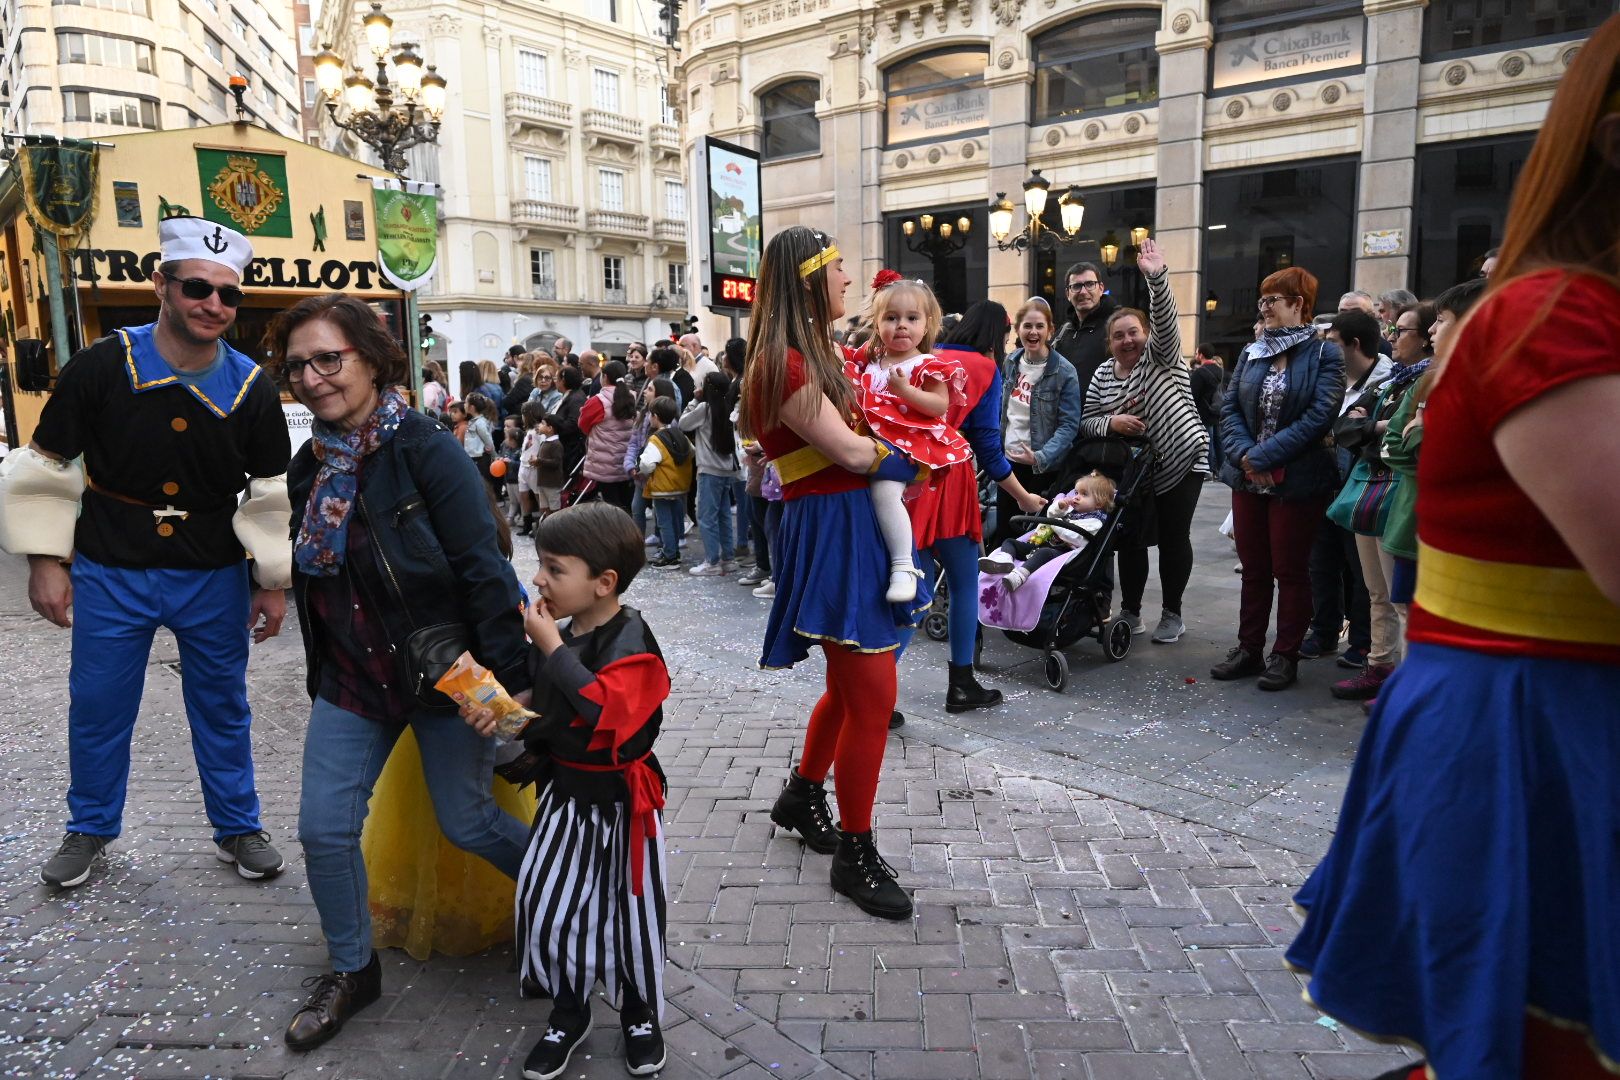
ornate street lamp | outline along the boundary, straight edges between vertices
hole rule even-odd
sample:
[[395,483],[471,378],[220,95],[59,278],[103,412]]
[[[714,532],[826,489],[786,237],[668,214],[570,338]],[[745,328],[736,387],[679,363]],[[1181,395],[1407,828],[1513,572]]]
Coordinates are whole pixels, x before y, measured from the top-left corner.
[[[366,49],[371,55],[367,63],[356,62],[353,74],[345,77],[343,60],[326,42],[314,59],[317,86],[333,123],[375,150],[387,169],[403,176],[406,170],[405,150],[417,145],[436,142],[445,107],[447,83],[431,64],[425,66],[414,45],[405,44],[390,58],[393,20],[382,11],[381,3],[374,2],[363,22]],[[375,64],[375,79],[365,74],[368,63]],[[348,108],[345,117],[339,118],[339,100]]]
[[1084,199],[1078,187],[1072,185],[1058,198],[1061,231],[1043,226],[1042,219],[1052,182],[1041,176],[1040,170],[1032,170],[1030,177],[1023,182],[1025,207],[1029,220],[1024,228],[1014,234],[1012,227],[1015,208],[1004,192],[998,192],[996,200],[990,204],[988,215],[993,236],[1000,250],[1024,251],[1034,248],[1052,251],[1081,242],[1079,232],[1083,222],[1085,206]]
[[948,221],[936,221],[935,215],[926,213],[915,220],[907,219],[901,225],[905,245],[909,251],[923,255],[936,263],[941,259],[962,249],[967,245],[972,226],[972,219],[966,215],[960,216],[955,223]]

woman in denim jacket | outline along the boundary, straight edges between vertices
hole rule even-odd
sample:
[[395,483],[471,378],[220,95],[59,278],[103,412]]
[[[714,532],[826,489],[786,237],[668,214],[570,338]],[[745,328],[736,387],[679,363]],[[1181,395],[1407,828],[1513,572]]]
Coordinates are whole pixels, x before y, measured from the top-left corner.
[[[1318,287],[1314,275],[1293,266],[1268,276],[1261,284],[1260,313],[1265,326],[1262,336],[1246,350],[1225,394],[1221,412],[1221,479],[1233,489],[1233,517],[1242,572],[1238,645],[1210,673],[1221,681],[1259,674],[1261,690],[1282,690],[1297,681],[1298,655],[1313,611],[1308,569],[1310,549],[1338,485],[1337,463],[1327,438],[1344,390],[1344,359],[1339,345],[1318,338],[1309,320]],[[1278,628],[1269,660],[1262,659],[1275,582]]]
[[459,626],[473,656],[525,701],[530,684],[517,578],[497,546],[496,525],[485,487],[473,462],[436,423],[409,408],[394,387],[406,371],[402,352],[367,305],[351,297],[332,295],[309,298],[275,318],[265,338],[278,377],[314,415],[311,440],[294,457],[289,468],[295,597],[305,648],[312,707],[304,752],[299,827],[308,877],[334,970],[305,982],[314,989],[285,1032],[289,1047],[305,1051],[337,1034],[349,1016],[377,999],[381,988],[380,962],[372,946],[367,879],[359,842],[373,786],[406,725],[415,733],[436,816],[445,837],[515,879],[525,850],[528,825],[497,807],[490,788],[496,746],[463,723],[450,699],[434,708],[419,701],[418,673],[406,670],[406,643],[414,631],[441,625]]
[[[1051,310],[1045,300],[1034,296],[1019,308],[1013,319],[1019,347],[1000,364],[1004,393],[1001,400],[1001,426],[1006,458],[1012,463],[1013,474],[1028,492],[1044,493],[1061,479],[1062,466],[1080,428],[1081,400],[1078,374],[1070,361],[1050,346],[1054,328]],[[1012,517],[1022,512],[1013,496],[1001,490],[997,498],[997,528],[986,544],[992,547],[1011,535],[1009,523]]]

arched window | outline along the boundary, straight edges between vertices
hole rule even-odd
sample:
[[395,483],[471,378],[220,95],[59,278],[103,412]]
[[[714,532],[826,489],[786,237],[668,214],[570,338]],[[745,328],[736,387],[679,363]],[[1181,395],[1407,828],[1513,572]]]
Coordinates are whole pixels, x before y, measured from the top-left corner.
[[984,84],[984,72],[988,64],[988,48],[946,49],[917,57],[891,67],[885,74],[887,103],[886,116],[886,146],[984,131],[988,126],[988,90]]
[[1156,102],[1158,89],[1158,56],[1154,42],[1160,19],[1158,9],[1134,9],[1104,13],[1073,21],[1034,38],[1032,45],[1037,77],[1033,88],[1032,123],[1047,123],[1112,109],[1133,107]]
[[763,122],[761,159],[765,161],[820,153],[820,123],[815,114],[816,104],[820,94],[819,82],[806,78],[781,84],[760,95],[760,111]]

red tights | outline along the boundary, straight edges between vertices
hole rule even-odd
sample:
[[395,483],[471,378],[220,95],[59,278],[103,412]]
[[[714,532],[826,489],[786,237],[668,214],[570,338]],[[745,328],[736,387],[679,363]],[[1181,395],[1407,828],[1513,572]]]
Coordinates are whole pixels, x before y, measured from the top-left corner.
[[888,731],[888,724],[897,696],[896,653],[861,653],[840,644],[822,643],[827,665],[826,690],[811,713],[799,774],[810,781],[824,782],[829,770],[833,770],[841,827],[845,832],[864,833],[872,829],[872,812]]

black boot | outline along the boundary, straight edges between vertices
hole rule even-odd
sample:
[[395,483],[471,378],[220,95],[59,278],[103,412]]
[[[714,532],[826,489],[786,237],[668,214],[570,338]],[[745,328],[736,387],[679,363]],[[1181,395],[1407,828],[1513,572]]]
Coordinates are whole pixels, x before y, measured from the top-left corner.
[[892,710],[888,725],[890,730],[894,730],[899,728],[905,724],[905,717],[903,713],[898,710]]
[[303,986],[313,990],[311,996],[293,1018],[285,1032],[284,1039],[290,1050],[306,1051],[325,1042],[337,1034],[351,1015],[379,999],[381,987],[381,971],[379,957],[374,951],[366,967],[356,972],[337,972],[312,977],[303,981]]
[[806,845],[818,853],[831,854],[839,847],[839,834],[833,827],[824,784],[810,781],[799,775],[795,769],[771,810],[771,820],[777,827],[797,831]]
[[862,833],[840,832],[838,845],[832,863],[830,879],[834,891],[846,896],[866,913],[882,918],[897,920],[909,918],[913,910],[911,898],[896,882],[897,874],[877,852],[872,832]]
[[993,706],[1003,701],[1000,690],[982,687],[975,679],[973,666],[950,664],[949,669],[949,687],[947,695],[946,709],[948,713],[958,713],[978,708]]

